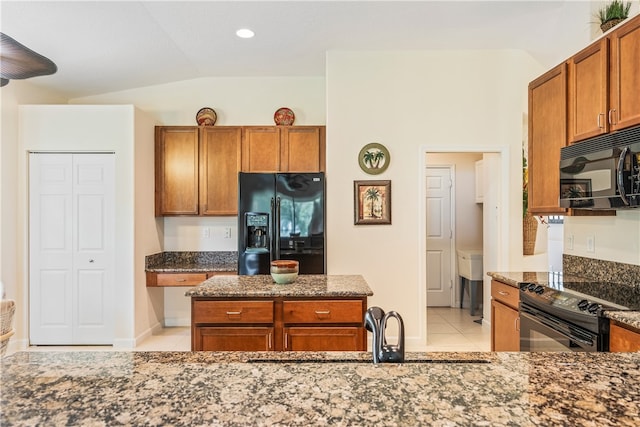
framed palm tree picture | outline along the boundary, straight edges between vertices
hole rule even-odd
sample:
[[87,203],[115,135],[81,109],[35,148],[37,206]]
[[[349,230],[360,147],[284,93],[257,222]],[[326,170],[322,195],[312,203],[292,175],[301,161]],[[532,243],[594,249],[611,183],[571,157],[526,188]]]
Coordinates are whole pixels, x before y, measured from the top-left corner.
[[365,180],[363,181],[354,181],[354,225],[375,224],[391,224],[391,180]]

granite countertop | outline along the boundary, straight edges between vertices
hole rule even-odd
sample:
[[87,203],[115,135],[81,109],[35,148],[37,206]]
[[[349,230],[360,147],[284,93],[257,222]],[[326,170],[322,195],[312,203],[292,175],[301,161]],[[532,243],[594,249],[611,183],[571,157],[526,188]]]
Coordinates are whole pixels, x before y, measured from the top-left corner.
[[270,275],[255,275],[253,276],[215,276],[207,280],[198,286],[187,291],[185,295],[191,297],[360,297],[373,295],[372,291],[363,277],[359,275],[299,275],[293,284],[275,284]]
[[[545,286],[551,286],[559,284],[563,282],[582,283],[589,284],[592,280],[577,276],[571,275],[566,275],[556,272],[488,272],[487,275],[501,282],[517,288],[520,282],[527,282],[536,283]],[[608,318],[613,319],[640,330],[640,311],[605,311],[604,316]]]
[[237,272],[238,267],[237,262],[237,252],[226,251],[217,252],[212,251],[208,252],[163,252],[151,255],[145,257],[145,271],[156,273],[180,273],[225,272]]
[[[371,359],[368,353],[299,353],[121,352],[23,352],[2,358],[2,394],[0,398],[0,425],[26,426],[41,425],[75,425],[272,426],[338,425],[343,426],[491,425],[496,426],[570,425],[575,426],[637,426],[640,418],[640,353],[408,353],[406,359],[432,362],[395,364],[349,363],[350,359]],[[316,362],[282,361],[291,358],[298,360],[313,358]]]

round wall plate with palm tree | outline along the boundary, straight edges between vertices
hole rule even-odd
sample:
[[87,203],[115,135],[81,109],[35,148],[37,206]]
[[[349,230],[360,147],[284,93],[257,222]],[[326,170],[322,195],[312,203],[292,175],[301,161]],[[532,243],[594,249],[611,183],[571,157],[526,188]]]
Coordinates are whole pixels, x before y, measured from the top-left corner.
[[390,154],[386,147],[378,143],[369,143],[362,148],[358,156],[358,161],[361,169],[365,172],[372,175],[380,174],[386,170],[390,163]]

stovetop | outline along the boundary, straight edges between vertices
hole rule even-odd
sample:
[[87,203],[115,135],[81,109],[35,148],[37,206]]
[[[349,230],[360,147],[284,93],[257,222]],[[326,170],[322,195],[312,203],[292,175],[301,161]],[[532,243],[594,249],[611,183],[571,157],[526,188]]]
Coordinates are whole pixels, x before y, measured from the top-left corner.
[[550,277],[549,283],[544,284],[523,282],[519,284],[521,302],[552,314],[564,320],[580,325],[596,325],[598,318],[602,317],[604,311],[619,311],[640,310],[640,286],[635,286],[609,282],[587,281],[563,281],[561,273]]

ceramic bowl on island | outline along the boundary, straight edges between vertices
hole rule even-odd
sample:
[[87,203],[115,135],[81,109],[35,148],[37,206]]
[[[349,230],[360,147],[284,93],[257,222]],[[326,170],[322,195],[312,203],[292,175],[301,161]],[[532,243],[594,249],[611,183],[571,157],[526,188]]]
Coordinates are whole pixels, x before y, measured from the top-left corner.
[[298,275],[299,269],[299,265],[298,261],[292,260],[276,260],[271,262],[271,268],[270,266],[271,275],[274,281],[278,284],[287,284],[291,283],[295,281]]

